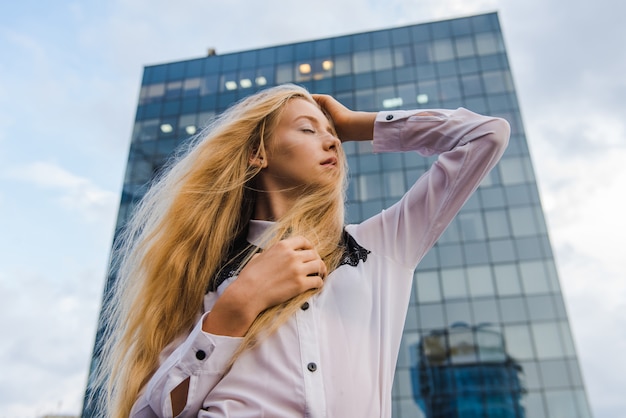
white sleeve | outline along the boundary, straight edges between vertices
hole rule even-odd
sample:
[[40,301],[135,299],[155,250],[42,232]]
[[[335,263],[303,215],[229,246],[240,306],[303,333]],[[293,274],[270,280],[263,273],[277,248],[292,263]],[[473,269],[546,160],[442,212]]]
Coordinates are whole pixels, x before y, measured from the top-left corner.
[[402,151],[416,151],[425,156],[440,154],[436,162],[423,174],[398,203],[358,225],[351,232],[364,247],[381,253],[408,267],[415,268],[421,259],[437,240],[487,173],[495,166],[507,145],[510,132],[509,124],[503,119],[479,115],[463,108],[455,110],[435,110],[382,112],[378,114],[375,122],[373,148],[375,152]]
[[186,406],[178,417],[196,417],[206,396],[221,379],[232,356],[241,343],[242,338],[213,335],[202,331],[202,324],[204,319],[209,312],[205,312],[194,328],[184,341],[174,349],[169,346],[163,352],[171,351],[148,382],[144,390],[133,407],[130,416],[134,418],[163,417],[173,417],[170,394],[179,385],[188,378],[190,379]]

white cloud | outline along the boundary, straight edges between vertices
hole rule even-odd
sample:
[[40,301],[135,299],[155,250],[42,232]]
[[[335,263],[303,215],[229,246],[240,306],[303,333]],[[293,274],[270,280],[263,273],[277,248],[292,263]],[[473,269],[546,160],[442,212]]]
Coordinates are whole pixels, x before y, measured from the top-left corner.
[[[433,0],[416,3],[423,13],[427,13],[431,15],[431,19],[444,19],[454,17],[458,17],[476,14],[495,10],[498,4],[498,0],[471,0],[467,1],[461,0],[452,0],[444,2]],[[404,1],[403,10],[410,10],[416,6],[415,2],[409,1]]]
[[546,107],[542,117],[534,119],[530,129],[529,138],[543,196],[544,209],[550,222],[551,229],[557,238],[583,248],[588,253],[600,258],[610,266],[621,260],[621,251],[616,243],[623,240],[618,231],[626,230],[626,223],[622,214],[626,208],[626,201],[622,198],[623,188],[626,183],[626,142],[626,121],[610,113],[598,113],[589,111],[586,107],[569,106],[560,108]]
[[626,260],[623,255],[626,226],[626,199],[622,198],[626,177],[626,123],[618,110],[603,100],[604,92],[591,89],[569,91],[564,90],[550,100],[537,101],[537,107],[531,109],[532,116],[527,119],[528,135],[547,220],[559,270],[564,295],[591,404],[597,418],[618,416],[624,408],[622,397],[613,389],[620,386],[620,378],[626,371],[621,358],[626,347],[626,280]]
[[69,210],[80,213],[84,218],[91,221],[108,219],[113,212],[118,202],[117,194],[99,187],[89,179],[78,176],[53,163],[47,162],[34,162],[19,166],[15,166],[8,169],[5,174],[6,177],[32,184],[41,188],[53,190],[57,193],[55,199],[59,205]]
[[15,46],[25,54],[31,56],[36,63],[41,64],[47,62],[45,48],[34,38],[26,33],[15,30],[7,26],[0,27],[0,37],[4,39],[9,43]]
[[66,271],[62,283],[27,269],[0,272],[0,325],[5,336],[0,343],[0,362],[3,366],[3,371],[0,375],[0,417],[30,417],[52,412],[75,412],[80,410],[95,331],[102,281],[99,273],[84,271]]

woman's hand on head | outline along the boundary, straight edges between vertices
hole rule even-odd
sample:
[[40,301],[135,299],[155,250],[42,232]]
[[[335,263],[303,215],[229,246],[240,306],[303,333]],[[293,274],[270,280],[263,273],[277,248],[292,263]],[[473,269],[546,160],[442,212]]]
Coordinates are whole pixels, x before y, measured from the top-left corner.
[[352,141],[369,140],[373,139],[373,130],[376,114],[375,112],[370,112],[352,111],[343,105],[330,95],[314,94],[313,97],[321,108],[329,115],[333,122],[336,131],[341,141]]
[[203,330],[210,333],[235,336],[243,336],[259,313],[266,309],[284,302],[311,289],[320,288],[323,284],[323,279],[327,274],[327,267],[317,252],[305,237],[295,236],[280,241],[264,251],[254,256],[241,271],[237,279],[229,285],[220,297],[203,325]]

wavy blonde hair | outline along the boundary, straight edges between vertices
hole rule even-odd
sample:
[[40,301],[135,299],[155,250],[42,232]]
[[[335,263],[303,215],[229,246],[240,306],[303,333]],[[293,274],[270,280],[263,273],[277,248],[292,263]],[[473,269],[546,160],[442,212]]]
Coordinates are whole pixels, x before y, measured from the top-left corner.
[[[317,103],[305,89],[292,85],[284,85],[262,91],[241,101],[226,111],[207,128],[190,147],[149,190],[136,209],[122,235],[113,258],[117,261],[117,280],[105,313],[109,331],[96,376],[98,383],[106,388],[103,406],[111,418],[126,418],[143,387],[158,368],[160,352],[177,337],[190,332],[203,308],[203,298],[221,266],[226,263],[230,245],[245,230],[253,212],[255,200],[254,179],[260,168],[251,166],[248,161],[253,152],[264,156],[285,105],[295,97]],[[265,234],[265,242],[270,245],[289,235],[302,235],[311,241],[330,271],[336,268],[343,253],[342,238],[347,165],[340,146],[338,152],[342,167],[337,183],[305,188],[292,209]],[[252,348],[286,321],[303,301],[319,290],[311,290],[260,313],[249,329],[231,363],[244,351]]]

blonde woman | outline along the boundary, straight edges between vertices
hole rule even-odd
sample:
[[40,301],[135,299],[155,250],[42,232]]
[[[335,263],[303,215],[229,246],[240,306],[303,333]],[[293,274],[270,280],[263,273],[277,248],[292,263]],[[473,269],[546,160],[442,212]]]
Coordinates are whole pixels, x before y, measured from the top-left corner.
[[[351,111],[329,96],[313,95],[294,85],[271,88],[243,100],[224,113],[148,192],[128,226],[120,254],[119,278],[109,316],[114,330],[100,371],[108,382],[107,415],[114,417],[391,417],[391,391],[414,269],[505,150],[510,128],[502,119],[481,116],[464,109],[368,113]],[[347,166],[342,141],[373,140],[374,152],[417,151],[424,155],[440,154],[438,159],[397,204],[360,224],[344,226],[344,196]]]

